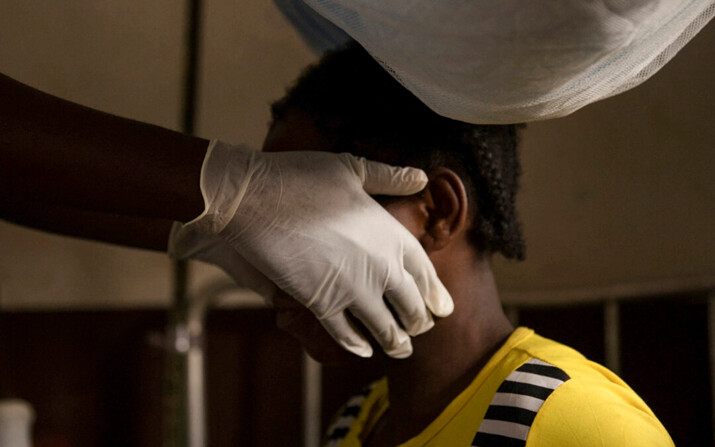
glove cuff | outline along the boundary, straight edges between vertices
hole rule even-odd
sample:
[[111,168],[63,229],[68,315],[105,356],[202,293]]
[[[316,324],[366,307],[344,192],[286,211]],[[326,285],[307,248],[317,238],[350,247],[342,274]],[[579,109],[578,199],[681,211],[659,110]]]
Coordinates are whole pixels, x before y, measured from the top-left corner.
[[228,223],[235,213],[243,197],[250,178],[248,174],[256,152],[243,145],[234,145],[215,139],[210,141],[202,166],[200,177],[200,187],[205,206],[204,211],[196,218],[185,224],[186,227],[191,226],[195,227],[199,232],[213,234],[220,232]]

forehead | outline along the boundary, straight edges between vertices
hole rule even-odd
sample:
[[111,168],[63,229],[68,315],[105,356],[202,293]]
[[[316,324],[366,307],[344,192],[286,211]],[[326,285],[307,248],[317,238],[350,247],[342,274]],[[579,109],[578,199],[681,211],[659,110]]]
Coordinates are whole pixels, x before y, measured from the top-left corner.
[[336,139],[327,136],[319,130],[314,121],[309,115],[303,112],[292,109],[284,113],[280,118],[276,118],[272,124],[264,141],[262,151],[267,152],[300,151],[315,151],[336,152]]

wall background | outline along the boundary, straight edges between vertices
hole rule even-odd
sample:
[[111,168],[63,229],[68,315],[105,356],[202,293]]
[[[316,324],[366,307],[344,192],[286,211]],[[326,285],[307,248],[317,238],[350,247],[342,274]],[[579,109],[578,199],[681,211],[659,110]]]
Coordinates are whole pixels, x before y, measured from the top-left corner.
[[[653,293],[712,287],[715,283],[715,182],[712,174],[715,170],[715,88],[715,28],[711,23],[653,79],[632,91],[588,107],[567,118],[530,125],[524,135],[523,157],[524,175],[520,204],[528,245],[528,260],[519,265],[496,261],[505,301],[533,303],[558,300],[579,300],[631,291]],[[120,2],[4,0],[0,5],[0,72],[54,94],[102,110],[172,128],[179,126],[183,30],[186,11],[181,2],[132,0]],[[279,97],[303,66],[316,59],[268,0],[207,0],[201,66],[197,134],[260,146],[269,117],[268,103]],[[171,267],[165,255],[54,236],[0,222],[0,310],[94,308],[163,307],[170,302]],[[223,275],[210,267],[193,265],[192,290],[197,291]]]
[[[582,301],[622,295],[649,295],[654,297],[621,306],[622,376],[644,397],[680,445],[711,445],[713,423],[708,372],[708,294],[687,294],[690,289],[715,289],[715,154],[715,25],[710,24],[652,80],[630,92],[588,107],[564,119],[531,124],[524,135],[523,155],[524,175],[520,206],[529,249],[526,263],[495,262],[505,302],[533,304]],[[160,441],[166,354],[147,341],[167,327],[167,313],[161,310],[171,301],[171,264],[165,255],[50,235],[0,221],[0,397],[22,397],[33,403],[38,414],[34,435],[38,446],[99,445],[157,445]],[[0,72],[54,94],[98,109],[175,129],[179,127],[185,10],[183,2],[124,0],[120,2],[4,0],[0,3]],[[315,58],[268,0],[205,0],[205,31],[201,63],[197,134],[259,146],[267,129],[270,101],[277,99],[302,68]],[[213,445],[294,445],[300,429],[300,347],[274,327],[268,310],[221,310],[209,314],[207,345],[209,435]],[[565,308],[521,308],[516,314],[520,322],[579,349],[598,362],[605,362],[604,304],[595,303]],[[373,372],[353,368],[324,371],[323,423]],[[191,289],[195,293],[226,276],[211,267],[193,263]],[[255,295],[237,293],[232,303],[255,305]],[[285,421],[285,427],[275,431],[275,419]]]

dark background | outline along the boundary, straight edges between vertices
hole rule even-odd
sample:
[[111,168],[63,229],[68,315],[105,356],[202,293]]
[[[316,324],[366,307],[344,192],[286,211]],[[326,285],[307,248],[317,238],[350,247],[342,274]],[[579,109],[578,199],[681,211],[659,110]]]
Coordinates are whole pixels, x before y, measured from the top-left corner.
[[[165,351],[149,343],[150,334],[162,333],[167,321],[166,312],[157,310],[135,310],[131,311],[33,312],[0,313],[0,398],[18,397],[30,401],[38,414],[33,433],[36,447],[108,446],[161,446]],[[275,328],[269,310],[223,310],[211,310],[207,326],[208,437],[212,446],[299,446],[301,441],[301,349],[295,341]],[[713,446],[713,421],[708,356],[707,293],[675,297],[659,297],[623,302],[620,308],[622,377],[644,398],[669,431],[677,445]],[[564,308],[519,309],[519,323],[576,348],[595,361],[604,363],[603,304],[591,304]],[[374,372],[343,368],[323,368],[323,426],[348,396],[376,377]]]

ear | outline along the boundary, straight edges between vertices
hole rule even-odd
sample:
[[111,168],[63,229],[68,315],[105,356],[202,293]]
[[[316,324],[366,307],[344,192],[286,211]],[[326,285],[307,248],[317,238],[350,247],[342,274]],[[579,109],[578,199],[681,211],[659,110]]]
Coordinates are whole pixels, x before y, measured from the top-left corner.
[[465,230],[468,212],[468,201],[465,187],[460,177],[452,170],[441,167],[429,172],[429,182],[425,190],[424,198],[427,211],[427,219],[425,223],[424,232],[419,239],[424,249],[428,252],[441,250],[447,246],[460,234]]

